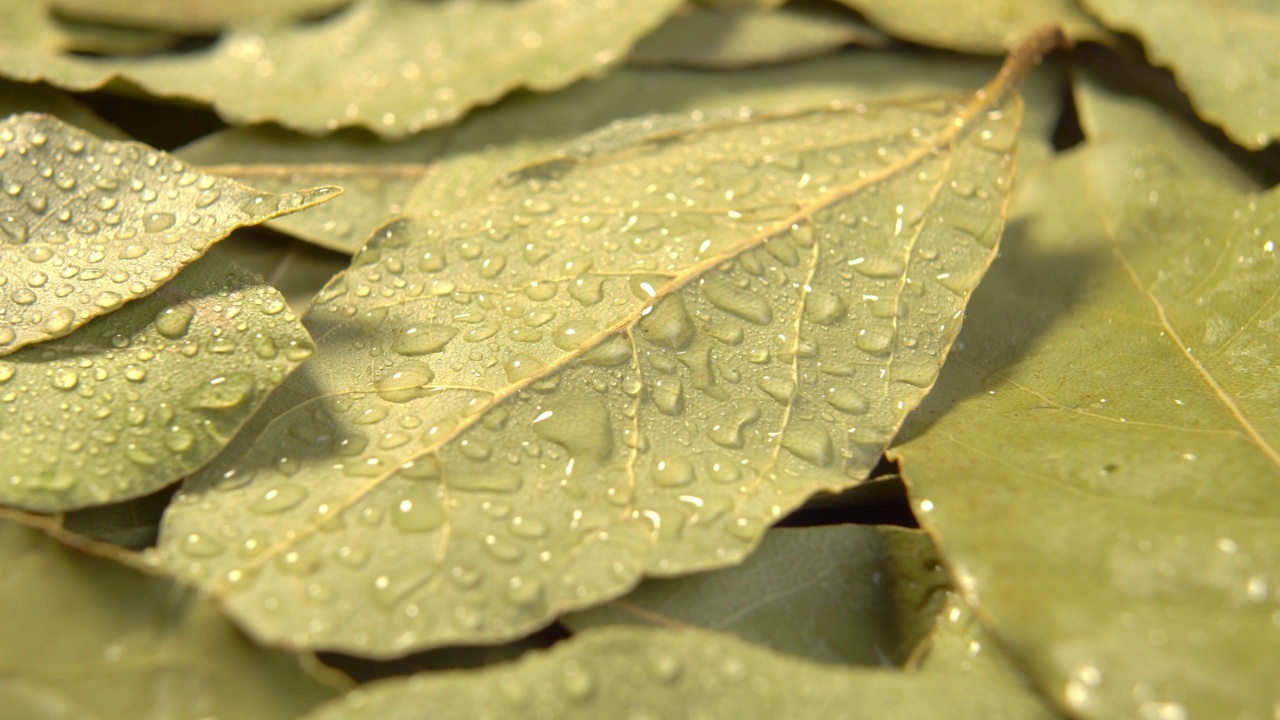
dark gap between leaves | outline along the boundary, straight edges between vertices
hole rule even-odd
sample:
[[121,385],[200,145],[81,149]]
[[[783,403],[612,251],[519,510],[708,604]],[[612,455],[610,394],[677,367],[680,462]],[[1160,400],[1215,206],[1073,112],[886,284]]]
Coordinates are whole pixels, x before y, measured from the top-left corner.
[[178,148],[204,136],[230,127],[208,109],[194,105],[179,105],[173,100],[154,100],[143,97],[133,97],[100,90],[77,96],[79,100],[104,119],[126,132],[130,137],[159,149],[169,151]]
[[802,506],[776,523],[774,527],[807,527],[846,524],[892,525],[916,530],[920,526],[912,512],[905,487],[900,477],[898,464],[883,457],[864,483],[835,494],[821,493],[812,497]]

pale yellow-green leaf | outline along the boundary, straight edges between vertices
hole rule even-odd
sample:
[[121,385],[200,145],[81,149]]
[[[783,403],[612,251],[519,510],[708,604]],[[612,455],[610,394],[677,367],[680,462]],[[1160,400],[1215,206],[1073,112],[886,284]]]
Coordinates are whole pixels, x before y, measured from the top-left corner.
[[777,8],[785,4],[788,0],[695,0],[696,5],[702,6],[724,11],[737,11],[770,9]]
[[350,256],[323,249],[302,241],[283,238],[267,233],[246,230],[234,234],[213,248],[212,253],[232,261],[261,275],[284,296],[289,305],[299,316],[303,315],[318,292],[339,273],[350,265]]
[[65,50],[104,56],[125,55],[137,55],[160,52],[177,44],[182,39],[173,33],[154,29],[124,27],[116,25],[103,25],[90,22],[73,21],[61,17],[57,24],[59,31],[66,36],[63,45]]
[[270,220],[267,226],[332,250],[351,254],[358,250],[375,228],[405,213],[406,203],[415,186],[431,171],[427,164],[437,156],[454,133],[449,130],[420,134],[391,144],[359,129],[344,130],[322,138],[299,135],[274,126],[230,129],[215,133],[177,151],[176,155],[210,173],[228,177],[268,190],[319,185],[335,185],[344,188],[344,195],[310,211]]
[[[1058,714],[1037,694],[1014,660],[1007,655],[997,639],[977,619],[958,594],[948,592],[944,605],[936,617],[932,633],[920,645],[909,663],[915,672],[923,675],[952,674],[969,677],[971,682],[991,694],[1006,697],[1011,705],[1017,703],[1025,720],[1057,718]],[[963,717],[950,711],[941,711],[938,717]]]
[[[1260,189],[1258,181],[1222,147],[1227,141],[1212,142],[1209,137],[1209,127],[1198,124],[1193,118],[1182,113],[1174,98],[1181,99],[1172,83],[1163,72],[1147,66],[1139,68],[1124,64],[1123,58],[1111,54],[1099,56],[1094,64],[1075,68],[1073,94],[1081,127],[1086,137],[1091,141],[1122,140],[1171,151],[1167,157],[1189,175],[1215,181],[1242,192]],[[1240,154],[1245,153],[1234,146],[1229,146]]]
[[[229,26],[323,16],[348,4],[349,0],[271,0],[264,2],[253,0],[128,0],[42,0],[52,8],[68,17],[112,25],[158,28],[192,34],[216,32]],[[31,0],[12,0],[35,5],[42,4]]]
[[826,666],[782,655],[728,636],[700,630],[662,630],[621,627],[587,631],[544,652],[529,655],[515,663],[477,671],[428,674],[375,682],[314,710],[304,720],[441,720],[483,717],[493,720],[533,718],[784,718],[834,720],[887,717],[924,720],[946,717],[992,720],[1029,720],[1053,717],[1034,696],[1002,677],[962,672],[904,672]]
[[73,90],[95,89],[120,78],[152,94],[209,103],[230,124],[272,122],[316,135],[349,126],[361,126],[392,139],[454,122],[474,106],[489,104],[516,89],[555,91],[620,61],[632,44],[680,6],[680,0],[442,0],[434,3],[409,0],[355,0],[349,8],[324,22],[231,30],[208,50],[172,56],[137,59],[88,59],[57,55],[31,45],[0,46],[0,75],[29,82],[41,80]]
[[1077,717],[1267,717],[1280,701],[1280,596],[1275,592],[1280,573],[1280,364],[1280,261],[1276,250],[1280,200],[1275,191],[1249,196],[1183,174],[1150,150],[1122,144],[1100,144],[1075,151],[1028,181],[1015,202],[1003,254],[972,304],[964,333],[934,392],[903,431],[907,441],[896,449],[922,525],[933,534],[957,583],[1046,694]]
[[227,443],[272,390],[314,350],[308,335],[279,294],[248,273],[212,256],[196,263],[150,296],[87,324],[69,336],[18,351],[0,359],[0,445],[7,449],[0,457],[0,503],[41,511],[63,510],[139,496],[174,482],[209,461]]
[[66,48],[66,36],[60,32],[57,25],[49,16],[42,2],[35,0],[0,0],[0,47],[12,44],[16,44],[42,52],[56,52]]
[[1033,30],[1050,23],[1057,23],[1074,40],[1104,40],[1107,33],[1080,8],[1078,0],[946,0],[837,0],[861,13],[873,24],[889,34],[909,41],[971,53],[1000,55]]
[[[321,351],[217,462],[188,480],[166,519],[160,544],[169,567],[216,593],[252,634],[268,642],[386,656],[437,645],[504,640],[543,625],[560,613],[616,597],[647,575],[669,575],[735,564],[753,548],[768,525],[815,492],[857,484],[875,464],[902,419],[927,391],[958,328],[966,299],[995,253],[1010,183],[1022,104],[998,87],[984,95],[938,95],[810,111],[700,121],[664,116],[615,125],[588,136],[565,153],[479,185],[467,202],[431,218],[391,223],[356,256],[352,269],[323,292],[307,318]],[[227,550],[195,559],[183,547],[188,538],[216,538]]]
[[818,662],[869,665],[902,664],[921,639],[932,629],[938,610],[945,599],[947,582],[930,539],[920,531],[862,525],[839,525],[822,527],[776,528],[766,533],[758,549],[738,567],[678,578],[645,580],[636,590],[610,603],[562,617],[559,622],[574,630],[606,625],[627,624],[700,628],[730,633],[750,642]]
[[887,38],[832,2],[793,3],[775,10],[721,11],[691,6],[639,42],[629,56],[628,61],[631,65],[727,69],[785,62],[828,53],[850,44],[880,47],[889,44]]
[[104,141],[48,115],[24,114],[0,122],[0,355],[65,335],[98,316],[110,313],[129,301],[152,293],[233,229],[318,204],[340,192],[334,188],[322,188],[285,195],[266,194],[234,182],[198,172],[185,163],[137,142]]
[[215,717],[248,720],[291,720],[337,693],[306,675],[295,657],[253,646],[219,612],[213,603],[170,580],[148,576],[109,560],[64,547],[38,532],[7,520],[0,521],[0,637],[0,716],[17,720],[74,720],[164,718],[168,720],[204,720]]
[[1110,27],[1139,36],[1152,62],[1170,67],[1204,119],[1221,126],[1234,141],[1250,149],[1263,148],[1280,136],[1280,64],[1275,51],[1280,42],[1280,5],[1272,0],[1235,0],[1226,3],[1209,0],[1082,0],[1085,5]]

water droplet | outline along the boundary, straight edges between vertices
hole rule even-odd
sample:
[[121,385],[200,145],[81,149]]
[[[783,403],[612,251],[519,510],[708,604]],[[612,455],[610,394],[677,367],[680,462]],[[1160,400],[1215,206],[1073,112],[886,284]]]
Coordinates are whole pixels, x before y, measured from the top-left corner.
[[309,495],[306,487],[293,483],[283,483],[267,490],[256,500],[249,505],[250,510],[259,514],[274,514],[286,511],[298,505]]
[[69,390],[73,389],[78,385],[79,379],[79,375],[74,370],[67,368],[60,368],[54,371],[51,382],[54,387],[63,390]]
[[391,513],[391,518],[394,525],[402,531],[416,533],[429,532],[437,529],[445,523],[445,515],[433,493],[426,487],[416,486],[406,491],[395,505]]
[[377,396],[389,402],[404,403],[426,396],[430,390],[429,385],[436,374],[422,361],[406,360],[394,366],[373,383]]
[[76,315],[71,309],[63,307],[59,307],[51,309],[47,314],[44,322],[41,326],[42,330],[50,335],[55,337],[64,335],[71,331]]
[[689,485],[696,481],[696,473],[693,465],[689,460],[682,458],[669,458],[655,463],[651,477],[654,484],[660,487],[681,487]]
[[772,319],[772,309],[767,300],[761,295],[736,286],[717,275],[712,274],[702,278],[700,286],[707,300],[716,307],[740,318],[759,325],[767,325]]
[[867,397],[852,388],[842,387],[831,389],[827,397],[827,402],[837,410],[850,415],[863,415],[869,410],[869,401]]
[[181,303],[164,309],[157,316],[155,322],[157,332],[163,336],[172,339],[176,339],[185,335],[195,314],[195,308],[187,303]]
[[434,324],[424,324],[408,327],[396,336],[392,343],[391,350],[402,355],[415,356],[437,353],[443,350],[458,333],[457,329],[449,326]]
[[236,372],[214,378],[195,391],[191,403],[193,407],[216,410],[227,410],[242,406],[254,393],[256,383],[252,376],[246,373]]
[[693,339],[696,328],[680,294],[673,294],[662,299],[645,315],[640,320],[638,324],[639,335],[646,340],[659,346],[676,350],[683,349]]
[[150,233],[160,232],[172,228],[176,221],[175,214],[167,213],[153,213],[146,216],[143,221],[143,228],[145,232]]
[[821,467],[829,466],[834,460],[835,454],[832,441],[825,427],[817,423],[796,421],[791,424],[783,431],[782,446],[796,456],[814,465]]

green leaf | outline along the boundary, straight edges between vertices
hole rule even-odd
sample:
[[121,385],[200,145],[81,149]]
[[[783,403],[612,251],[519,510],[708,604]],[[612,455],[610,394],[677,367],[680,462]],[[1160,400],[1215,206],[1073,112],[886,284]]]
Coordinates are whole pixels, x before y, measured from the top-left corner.
[[[1009,187],[1022,104],[999,85],[982,95],[937,95],[824,110],[697,121],[666,116],[623,123],[586,137],[565,153],[480,185],[463,206],[440,208],[436,219],[393,222],[360,252],[350,271],[324,291],[307,318],[321,351],[218,462],[189,479],[162,527],[167,565],[217,594],[251,633],[265,641],[385,656],[448,643],[493,642],[523,634],[562,613],[618,596],[646,575],[669,575],[735,564],[753,548],[768,525],[817,491],[857,484],[876,463],[901,420],[927,391],[958,328],[965,301],[995,253]],[[183,538],[224,536],[231,550],[193,562]]]
[[878,47],[888,45],[888,38],[863,23],[854,15],[829,2],[815,3],[794,2],[775,10],[719,11],[691,5],[637,44],[627,60],[633,65],[726,69],[784,62],[827,53],[852,43]]
[[447,132],[425,133],[392,144],[359,129],[345,130],[320,138],[298,135],[274,126],[223,130],[177,151],[177,155],[206,172],[227,177],[265,189],[281,191],[298,186],[335,185],[344,188],[344,195],[310,211],[270,220],[267,226],[334,251],[354,254],[377,227],[405,213],[407,201],[417,184],[431,171],[427,163],[436,157],[451,134]]
[[949,0],[838,0],[844,4],[858,11],[873,24],[889,34],[909,41],[971,53],[1001,55],[1028,34],[1047,24],[1056,23],[1074,40],[1098,40],[1106,38],[1107,33],[1082,11],[1077,0],[968,0],[964,2]]
[[130,300],[152,293],[233,229],[317,204],[341,191],[324,187],[286,195],[263,194],[243,185],[194,171],[187,164],[139,143],[104,141],[49,116],[26,114],[0,121],[0,355],[65,335],[98,316],[114,311]]
[[1078,717],[1264,717],[1277,706],[1277,580],[1280,576],[1280,414],[1280,372],[1277,368],[1280,270],[1274,239],[1280,215],[1277,192],[1247,196],[1183,175],[1151,151],[1119,143],[1082,148],[1046,169],[1019,192],[1004,253],[974,301],[962,340],[934,393],[903,430],[909,440],[897,448],[920,521],[934,536],[956,581],[1047,695]]
[[158,718],[192,720],[214,717],[291,720],[336,693],[303,673],[297,658],[252,646],[218,611],[213,603],[170,580],[148,576],[117,563],[61,546],[37,531],[0,518],[0,635],[0,707],[8,718]]
[[1225,140],[1214,144],[1207,131],[1208,127],[1196,123],[1193,116],[1185,115],[1175,101],[1184,100],[1167,76],[1152,68],[1126,65],[1117,55],[1102,56],[1107,61],[1076,69],[1073,93],[1083,132],[1091,140],[1121,140],[1157,148],[1177,148],[1168,158],[1189,176],[1214,179],[1238,191],[1259,190],[1259,183],[1245,168],[1224,151]]
[[319,16],[332,12],[348,4],[349,0],[273,0],[266,2],[251,0],[184,0],[177,2],[170,0],[132,0],[126,3],[115,0],[44,0],[51,8],[69,17],[110,25],[138,26],[163,29],[191,34],[212,33],[229,26]]
[[338,274],[348,267],[351,258],[301,241],[291,241],[265,233],[249,231],[239,231],[213,248],[213,253],[264,276],[269,284],[281,293],[296,314],[303,315],[318,292]]
[[1276,93],[1278,68],[1273,59],[1274,49],[1280,41],[1280,6],[1268,0],[1246,0],[1225,5],[1194,0],[1082,0],[1085,5],[1110,27],[1139,36],[1153,62],[1171,68],[1203,117],[1221,126],[1234,141],[1250,149],[1261,149],[1280,136],[1280,94]]
[[102,118],[68,94],[45,85],[36,85],[0,80],[0,118],[8,120],[9,116],[31,112],[53,115],[62,121],[103,139],[112,140],[129,140],[127,134]]
[[[1037,718],[1054,718],[1059,717],[1034,691],[1016,664],[1003,650],[998,640],[976,618],[973,611],[957,593],[947,593],[945,604],[937,615],[932,634],[918,647],[911,662],[920,675],[952,674],[970,677],[972,683],[984,688],[988,693],[1007,698],[1008,704],[1020,706],[1026,720]],[[940,717],[964,717],[944,710]]]
[[109,504],[92,506],[68,512],[63,514],[61,527],[65,530],[85,538],[115,545],[129,550],[140,551],[153,547],[157,541],[161,517],[172,496],[174,488],[166,488],[149,495]]
[[738,567],[679,578],[647,580],[630,594],[599,607],[561,617],[561,623],[574,630],[612,624],[631,624],[682,627],[691,626],[731,633],[747,641],[819,662],[869,665],[902,664],[920,640],[929,632],[946,593],[947,582],[929,537],[920,532],[890,527],[844,525],[806,528],[777,528],[766,533],[758,549]]
[[601,718],[605,717],[786,718],[837,720],[886,716],[921,720],[945,717],[1017,720],[1051,717],[1033,695],[1001,678],[961,672],[908,673],[827,666],[778,654],[731,637],[698,630],[675,631],[619,627],[585,632],[543,653],[532,653],[516,663],[484,670],[415,676],[372,683],[307,715],[305,720],[407,720],[419,718]]
[[248,273],[215,258],[207,258],[187,269],[155,294],[89,324],[69,336],[23,349],[0,360],[0,444],[10,450],[0,455],[0,503],[41,511],[63,510],[144,495],[173,482],[206,463],[225,446],[275,386],[314,350],[309,337],[279,294]]
[[207,102],[230,124],[272,122],[310,133],[322,133],[349,126],[362,126],[389,139],[452,123],[474,106],[488,104],[519,88],[543,91],[560,89],[621,59],[631,45],[680,6],[680,0],[584,0],[567,5],[561,0],[447,0],[426,3],[409,0],[357,0],[344,12],[321,23],[231,30],[210,50],[158,58],[118,60],[70,58],[29,46],[0,47],[0,74],[29,82],[41,80],[73,90],[96,89],[119,77],[155,95]]

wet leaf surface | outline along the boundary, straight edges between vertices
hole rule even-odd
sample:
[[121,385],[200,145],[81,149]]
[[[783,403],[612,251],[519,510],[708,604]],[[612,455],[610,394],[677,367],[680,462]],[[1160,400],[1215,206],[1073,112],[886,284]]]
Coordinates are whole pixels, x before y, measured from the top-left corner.
[[900,665],[932,628],[948,583],[929,539],[920,531],[855,525],[838,525],[825,527],[776,528],[766,533],[759,548],[738,567],[679,578],[647,580],[630,594],[596,608],[562,617],[560,622],[575,631],[605,625],[629,624],[676,628],[695,627],[730,633],[750,642],[818,662],[869,665]]
[[[392,223],[355,258],[353,269],[322,293],[307,320],[322,350],[219,461],[188,481],[165,520],[161,544],[169,567],[218,594],[252,633],[269,642],[387,656],[443,644],[504,640],[543,625],[560,613],[618,596],[645,575],[670,575],[738,563],[754,546],[767,526],[815,492],[857,484],[875,464],[903,416],[924,396],[956,331],[966,298],[992,258],[1003,220],[1021,104],[996,88],[982,96],[935,96],[815,111],[698,121],[665,116],[619,124],[585,137],[563,154],[479,186],[468,202],[430,219]],[[227,552],[192,558],[181,543],[192,535],[224,538]]]
[[0,455],[0,503],[35,510],[61,510],[137,497],[172,483],[209,461],[225,446],[276,385],[315,350],[311,340],[279,294],[248,273],[215,258],[207,258],[187,269],[155,294],[90,323],[66,337],[20,350],[0,360],[0,444],[12,450]]
[[912,673],[826,666],[778,654],[727,636],[699,630],[678,631],[619,627],[588,631],[545,652],[531,654],[515,663],[479,671],[435,674],[377,682],[308,714],[305,720],[333,720],[437,718],[472,718],[479,707],[491,718],[554,717],[558,718],[641,717],[774,717],[840,719],[879,716],[889,707],[898,718],[964,717],[1016,720],[1051,717],[1031,694],[1002,678],[965,672],[935,671]]
[[1078,0],[982,0],[956,3],[949,0],[837,0],[862,14],[874,25],[889,34],[910,41],[969,53],[1001,55],[1030,32],[1048,23],[1060,24],[1070,38],[1076,40],[1105,38],[1106,32],[1080,8]]
[[103,141],[47,115],[14,115],[0,125],[0,356],[12,353],[23,347],[67,335],[93,318],[115,311],[131,300],[150,294],[235,228],[308,207],[338,193],[333,187],[276,196],[195,171],[188,164],[135,142]]
[[271,121],[315,135],[357,125],[391,139],[454,122],[474,106],[489,104],[518,88],[549,92],[599,72],[623,58],[630,45],[659,24],[680,4],[679,0],[449,0],[427,3],[406,0],[355,0],[348,9],[320,23],[230,30],[209,50],[160,58],[117,60],[71,58],[28,43],[0,48],[0,74],[23,81],[43,81],[73,90],[97,89],[120,77],[156,96],[181,98],[210,104],[229,123],[242,124]]
[[1250,149],[1263,148],[1280,136],[1280,96],[1277,92],[1277,66],[1270,59],[1280,38],[1280,6],[1266,0],[1247,0],[1231,3],[1219,3],[1202,0],[1082,0],[1084,5],[1110,27],[1140,37],[1152,62],[1171,68],[1203,117],[1221,126],[1238,143]]
[[694,5],[669,20],[657,30],[640,41],[632,51],[628,60],[632,65],[727,69],[784,62],[825,54],[850,44],[880,47],[888,44],[888,38],[831,2],[793,2],[775,10],[720,11]]
[[305,675],[295,657],[253,646],[207,601],[169,579],[148,576],[109,560],[64,547],[39,532],[0,518],[0,632],[6,640],[0,646],[0,706],[6,716],[16,718],[161,718],[198,720],[211,717],[290,720],[337,693]]
[[1101,144],[1069,154],[1029,182],[1016,201],[1004,255],[976,297],[961,342],[934,393],[907,426],[899,453],[921,524],[934,535],[959,586],[1044,692],[1077,717],[1265,716],[1276,708],[1280,598],[1275,589],[1280,570],[1280,506],[1273,486],[1280,475],[1280,380],[1275,363],[1280,273],[1274,239],[1280,210],[1275,191],[1247,196],[1184,174],[1152,151],[1122,144]]

